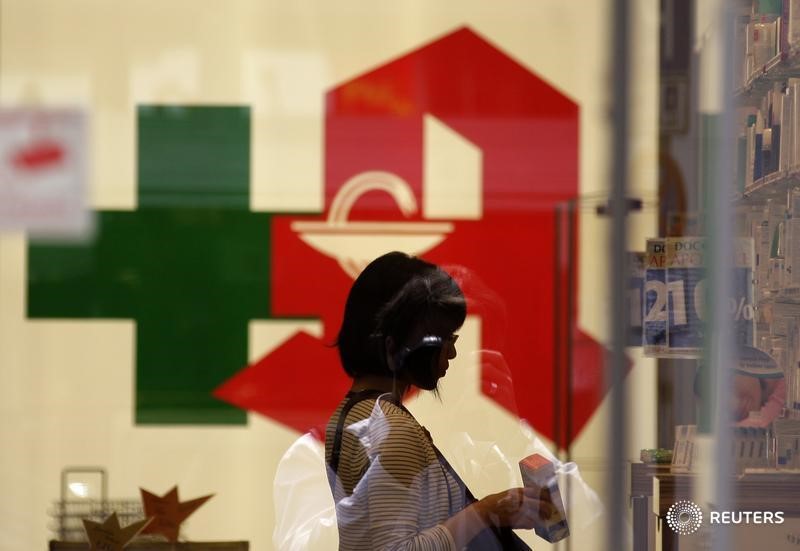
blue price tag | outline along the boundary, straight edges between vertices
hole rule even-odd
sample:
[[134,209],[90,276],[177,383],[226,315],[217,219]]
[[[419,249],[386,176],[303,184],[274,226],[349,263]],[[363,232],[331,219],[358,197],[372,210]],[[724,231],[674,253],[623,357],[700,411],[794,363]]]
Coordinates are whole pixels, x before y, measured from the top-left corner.
[[[701,356],[704,343],[704,318],[706,283],[704,263],[705,243],[704,238],[665,238],[648,240],[645,264],[643,327],[645,353],[650,356],[695,358]],[[733,279],[733,292],[728,304],[730,321],[733,325],[733,337],[736,344],[752,345],[754,336],[753,278],[753,241],[749,239],[737,239]]]

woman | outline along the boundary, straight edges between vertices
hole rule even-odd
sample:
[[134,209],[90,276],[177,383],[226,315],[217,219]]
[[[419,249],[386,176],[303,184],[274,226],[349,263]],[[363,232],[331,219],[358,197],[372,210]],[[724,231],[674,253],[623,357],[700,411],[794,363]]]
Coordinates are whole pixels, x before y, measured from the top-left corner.
[[517,488],[475,500],[455,471],[437,449],[430,436],[402,404],[401,397],[414,388],[434,391],[456,353],[457,332],[466,317],[466,302],[458,285],[447,273],[430,263],[395,251],[372,261],[356,279],[347,299],[338,344],[342,366],[353,381],[351,389],[332,416],[326,430],[326,457],[330,485],[335,499],[340,549],[529,549],[510,528],[532,528],[538,523],[541,509],[545,519],[553,507],[536,490]]

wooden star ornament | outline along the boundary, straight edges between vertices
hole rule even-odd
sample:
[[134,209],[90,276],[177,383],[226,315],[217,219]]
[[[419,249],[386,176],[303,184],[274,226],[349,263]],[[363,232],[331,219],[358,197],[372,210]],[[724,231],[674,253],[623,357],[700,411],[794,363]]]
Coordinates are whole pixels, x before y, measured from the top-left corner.
[[131,524],[123,528],[120,525],[115,511],[102,523],[98,523],[87,519],[83,519],[84,528],[90,544],[89,551],[121,551],[152,519],[146,519]]
[[161,497],[140,488],[141,495],[146,516],[154,518],[144,531],[146,533],[160,534],[166,537],[168,541],[177,542],[180,526],[186,518],[213,496],[213,494],[183,502],[179,501],[177,485]]

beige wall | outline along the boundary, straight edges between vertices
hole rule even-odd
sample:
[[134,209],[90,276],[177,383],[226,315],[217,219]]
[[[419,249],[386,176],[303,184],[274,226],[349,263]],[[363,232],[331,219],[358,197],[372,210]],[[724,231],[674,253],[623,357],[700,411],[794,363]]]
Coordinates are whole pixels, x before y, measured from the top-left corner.
[[[93,208],[135,209],[135,105],[139,103],[250,104],[253,108],[251,208],[264,211],[322,208],[322,93],[333,85],[465,24],[473,28],[574,99],[580,106],[580,182],[582,195],[596,195],[607,189],[610,136],[609,1],[412,0],[401,2],[366,1],[160,0],[125,2],[102,0],[3,0],[0,34],[0,102],[4,105],[79,105],[90,111],[90,203]],[[46,548],[47,510],[58,495],[60,470],[67,465],[104,465],[109,471],[112,497],[136,497],[140,485],[158,494],[177,483],[184,498],[216,493],[187,523],[185,535],[192,540],[247,539],[255,551],[272,549],[273,516],[272,485],[279,456],[300,435],[252,414],[247,428],[160,428],[132,426],[134,332],[132,322],[28,321],[25,317],[25,236],[6,232],[0,240],[0,551]],[[646,212],[632,216],[635,250],[653,233],[656,159],[657,1],[636,2],[632,57],[635,75],[631,171],[635,193],[646,198]],[[457,397],[470,403],[461,420],[465,426],[491,427],[512,465],[531,441],[507,415],[477,394],[477,371],[467,357],[459,357],[459,377],[449,377],[443,392],[444,405],[423,399],[413,406],[437,438],[447,442],[449,432],[438,409]],[[608,223],[588,208],[581,212],[580,325],[601,342],[607,339],[608,292],[605,279]],[[629,455],[654,444],[655,420],[654,364],[638,358],[629,380],[634,420]],[[604,403],[572,450],[587,480],[601,493],[606,451]],[[259,358],[299,328],[285,322],[254,322],[251,326],[250,357]],[[488,468],[466,476],[478,494],[503,485],[509,470]],[[603,534],[590,530],[574,536],[573,549],[595,549]],[[476,319],[471,319],[464,331],[465,345],[477,348]]]

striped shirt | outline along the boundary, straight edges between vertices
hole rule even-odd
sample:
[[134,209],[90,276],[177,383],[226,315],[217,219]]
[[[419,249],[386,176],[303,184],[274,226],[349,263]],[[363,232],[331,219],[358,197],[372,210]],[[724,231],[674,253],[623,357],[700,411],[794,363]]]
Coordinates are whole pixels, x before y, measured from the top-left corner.
[[341,550],[455,550],[452,535],[441,523],[465,506],[465,488],[440,460],[428,433],[405,408],[392,402],[385,396],[376,399],[372,397],[356,402],[346,415],[341,440],[341,445],[336,474],[330,469],[337,426],[348,399],[343,400],[329,421],[326,432],[326,462],[329,466],[329,479],[335,500]]

